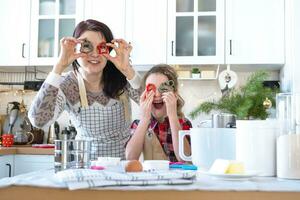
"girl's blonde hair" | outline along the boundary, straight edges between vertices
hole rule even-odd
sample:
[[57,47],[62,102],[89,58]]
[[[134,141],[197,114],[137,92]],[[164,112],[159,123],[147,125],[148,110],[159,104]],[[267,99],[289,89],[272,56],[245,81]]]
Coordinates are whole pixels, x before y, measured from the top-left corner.
[[178,98],[177,101],[177,113],[178,117],[183,118],[184,118],[184,115],[182,111],[182,108],[185,102],[184,102],[183,98],[179,95],[178,90],[178,76],[174,68],[166,64],[159,64],[154,66],[148,71],[147,71],[143,78],[143,90],[144,90],[146,86],[145,87],[146,79],[152,74],[161,74],[165,75],[168,79],[168,80],[172,80],[174,83],[174,91],[176,94]]

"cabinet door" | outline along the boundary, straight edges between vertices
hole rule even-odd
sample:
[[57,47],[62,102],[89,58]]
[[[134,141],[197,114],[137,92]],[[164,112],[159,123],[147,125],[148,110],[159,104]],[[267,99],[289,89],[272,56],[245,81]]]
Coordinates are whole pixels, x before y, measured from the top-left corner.
[[0,40],[1,47],[0,52],[0,66],[27,66],[29,63],[29,52],[30,18],[30,0],[2,0],[0,10],[1,35]]
[[14,168],[15,175],[17,175],[30,172],[41,170],[54,168],[54,156],[52,155],[15,155],[15,170]]
[[94,19],[104,23],[110,28],[113,34],[114,38],[125,38],[125,19],[126,1],[124,0],[87,0],[85,3],[85,19]]
[[126,0],[127,7],[126,14],[127,18],[126,23],[126,35],[128,39],[132,44],[133,48],[131,55],[132,65],[141,65],[136,67],[137,69],[143,65],[151,65],[161,63],[166,63],[167,23],[167,0]]
[[220,64],[224,63],[224,11],[225,9],[224,0],[168,0],[168,34],[167,55],[168,63],[173,64]]
[[14,176],[14,171],[13,173],[14,166],[13,155],[3,155],[5,156],[0,156],[0,178],[8,177],[13,176]]
[[284,0],[239,0],[226,0],[226,63],[231,64],[280,64],[284,63]]
[[83,19],[83,13],[84,7],[83,0],[32,0],[31,27],[31,44],[30,65],[53,65],[56,61],[59,54],[59,49],[60,47],[59,42],[62,37],[67,36],[72,36],[75,27],[77,23]]

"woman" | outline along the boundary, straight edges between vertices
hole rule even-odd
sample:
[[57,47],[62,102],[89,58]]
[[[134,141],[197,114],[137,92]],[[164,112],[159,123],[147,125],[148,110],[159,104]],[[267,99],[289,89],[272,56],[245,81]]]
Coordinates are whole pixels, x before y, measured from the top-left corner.
[[[131,127],[133,134],[126,147],[126,158],[130,160],[138,160],[142,151],[145,160],[161,160],[161,159],[173,161],[180,161],[178,146],[178,130],[189,130],[192,126],[190,121],[184,117],[181,109],[184,104],[183,100],[178,93],[178,83],[176,71],[168,65],[161,64],[153,67],[145,74],[143,83],[145,90],[142,94],[140,100],[141,119],[133,122]],[[190,154],[190,145],[187,139],[184,143],[186,154]]]
[[[92,146],[91,159],[95,159],[100,156],[108,156],[125,158],[125,146],[130,136],[130,108],[129,97],[138,103],[141,78],[132,68],[129,61],[129,55],[132,49],[131,45],[122,39],[114,39],[111,30],[104,24],[95,20],[87,20],[79,23],[75,29],[72,37],[62,38],[60,42],[61,50],[59,58],[33,102],[29,112],[29,116],[34,126],[41,127],[46,127],[52,124],[65,109],[69,113],[71,120],[77,131],[76,139],[87,139],[92,141]],[[61,74],[72,63],[74,70],[63,76]],[[112,57],[109,53],[113,49],[117,55]],[[79,51],[77,46],[81,46]]]

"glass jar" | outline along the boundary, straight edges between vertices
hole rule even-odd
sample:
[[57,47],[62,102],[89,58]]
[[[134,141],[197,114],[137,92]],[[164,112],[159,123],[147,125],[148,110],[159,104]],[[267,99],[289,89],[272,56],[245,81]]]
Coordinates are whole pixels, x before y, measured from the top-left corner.
[[279,123],[279,135],[282,135],[292,133],[295,131],[295,124],[293,118],[294,118],[293,109],[293,100],[292,96],[294,96],[290,93],[280,93],[276,94],[276,116]]

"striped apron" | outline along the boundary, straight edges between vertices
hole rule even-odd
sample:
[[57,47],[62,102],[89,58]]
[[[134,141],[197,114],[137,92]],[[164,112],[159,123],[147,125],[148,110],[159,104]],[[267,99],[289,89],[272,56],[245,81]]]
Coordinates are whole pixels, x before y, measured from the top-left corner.
[[89,106],[88,103],[83,79],[79,72],[76,79],[78,80],[81,106],[76,115],[76,120],[80,123],[76,128],[78,133],[77,134],[76,139],[84,139],[91,140],[91,160],[97,159],[97,157],[120,157],[125,160],[125,146],[127,142],[130,137],[130,124],[126,120],[124,106],[128,106],[117,100],[111,99],[107,106]]

